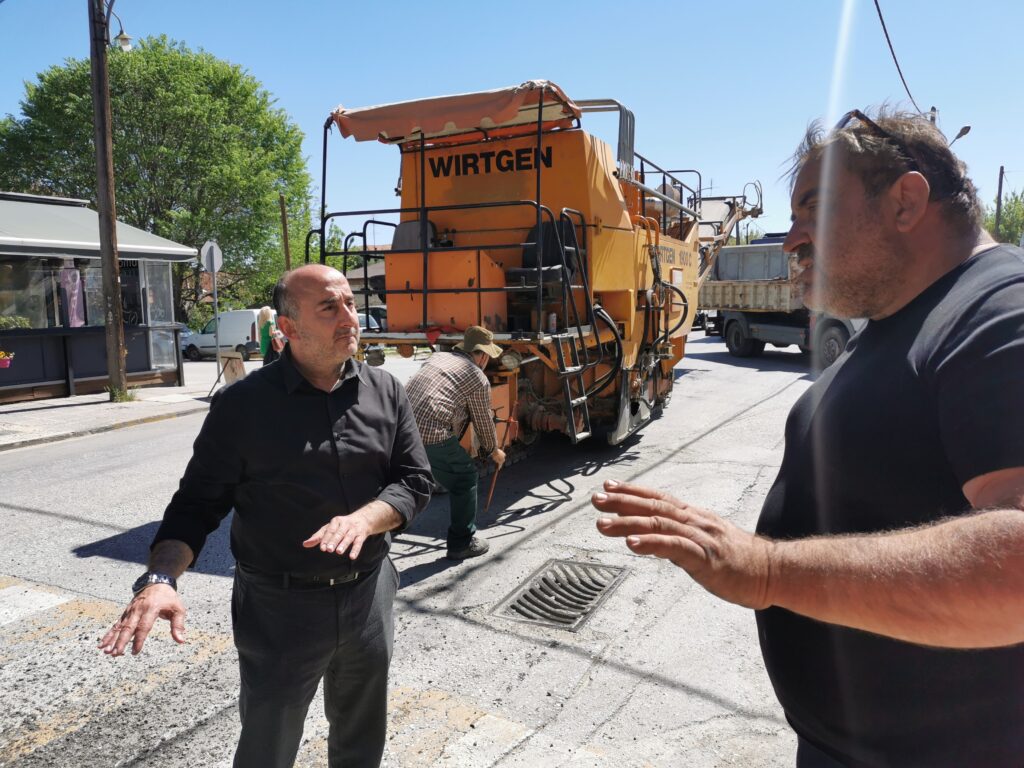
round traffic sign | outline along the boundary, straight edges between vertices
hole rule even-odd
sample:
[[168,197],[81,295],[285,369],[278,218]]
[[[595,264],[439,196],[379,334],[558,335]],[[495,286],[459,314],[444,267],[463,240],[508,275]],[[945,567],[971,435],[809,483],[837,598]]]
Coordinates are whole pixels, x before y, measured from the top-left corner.
[[215,241],[210,240],[203,244],[200,250],[202,263],[206,271],[213,273],[217,272],[221,269],[223,258],[221,250]]

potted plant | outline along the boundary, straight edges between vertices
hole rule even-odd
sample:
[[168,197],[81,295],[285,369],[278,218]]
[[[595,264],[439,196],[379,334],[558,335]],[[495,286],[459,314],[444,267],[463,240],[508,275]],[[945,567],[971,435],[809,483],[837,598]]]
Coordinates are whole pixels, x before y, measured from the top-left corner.
[[0,351],[0,368],[7,368],[11,367],[15,354],[1,350]]
[[0,315],[0,330],[8,330],[27,329],[32,327],[28,317],[17,315]]

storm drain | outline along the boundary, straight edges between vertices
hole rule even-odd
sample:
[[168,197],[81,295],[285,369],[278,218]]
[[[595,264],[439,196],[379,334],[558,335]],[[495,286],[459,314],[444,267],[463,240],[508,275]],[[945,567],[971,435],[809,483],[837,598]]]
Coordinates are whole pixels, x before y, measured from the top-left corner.
[[625,574],[624,568],[564,560],[551,560],[528,577],[524,585],[515,590],[494,609],[493,614],[501,617],[575,631],[585,623],[623,578]]

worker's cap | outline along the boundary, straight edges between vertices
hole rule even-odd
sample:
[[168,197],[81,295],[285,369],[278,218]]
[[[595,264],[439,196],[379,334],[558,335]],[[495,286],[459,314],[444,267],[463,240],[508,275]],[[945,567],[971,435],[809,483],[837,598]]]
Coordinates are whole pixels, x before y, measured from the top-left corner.
[[478,351],[486,352],[491,358],[497,358],[502,352],[501,347],[493,343],[493,333],[489,330],[480,326],[471,326],[465,330],[463,342],[455,345],[456,348],[471,354]]

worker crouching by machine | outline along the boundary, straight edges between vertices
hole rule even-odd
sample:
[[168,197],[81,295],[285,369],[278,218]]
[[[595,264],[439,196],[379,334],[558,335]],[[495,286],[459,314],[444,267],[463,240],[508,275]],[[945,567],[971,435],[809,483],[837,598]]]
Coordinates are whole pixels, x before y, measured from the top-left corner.
[[502,353],[501,347],[493,343],[493,333],[479,326],[472,326],[466,330],[463,341],[455,346],[451,352],[435,352],[407,383],[406,389],[435,480],[449,492],[450,524],[447,535],[447,559],[462,560],[483,555],[490,549],[488,543],[476,535],[478,469],[474,461],[459,442],[471,422],[478,437],[482,455],[488,455],[499,468],[505,463],[505,452],[499,447],[491,406],[490,383],[483,371],[489,361]]

